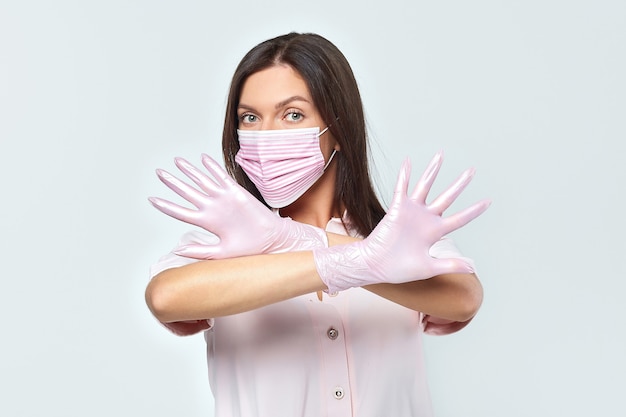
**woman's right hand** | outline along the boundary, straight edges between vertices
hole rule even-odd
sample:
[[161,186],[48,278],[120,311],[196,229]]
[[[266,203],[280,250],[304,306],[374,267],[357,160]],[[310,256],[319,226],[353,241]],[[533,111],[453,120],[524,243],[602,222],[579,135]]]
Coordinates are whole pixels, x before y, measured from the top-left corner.
[[149,199],[155,208],[168,215],[181,221],[200,227],[217,236],[220,241],[212,245],[202,244],[190,244],[176,249],[175,253],[182,256],[199,259],[220,259],[259,254],[309,250],[319,247],[328,247],[327,233],[320,228],[283,218],[266,207],[246,190],[234,181],[218,163],[207,155],[203,153],[202,162],[210,176],[180,157],[175,159],[176,166],[200,188],[191,186],[163,170],[157,170],[157,175],[163,183],[180,196],[194,205],[196,209],[190,209],[160,198],[153,197]]
[[438,259],[430,256],[429,251],[432,245],[449,233],[462,227],[483,213],[490,205],[490,200],[483,200],[455,214],[444,218],[443,213],[455,200],[470,182],[474,173],[474,169],[468,169],[448,188],[428,205],[426,199],[442,163],[442,152],[435,155],[409,197],[407,193],[411,167],[406,159],[401,168],[391,204],[388,212],[368,237],[362,241],[346,245],[314,250],[314,256],[318,273],[331,292],[377,283],[400,283],[426,279],[439,275],[450,273],[473,273],[471,266],[461,259],[452,258]]

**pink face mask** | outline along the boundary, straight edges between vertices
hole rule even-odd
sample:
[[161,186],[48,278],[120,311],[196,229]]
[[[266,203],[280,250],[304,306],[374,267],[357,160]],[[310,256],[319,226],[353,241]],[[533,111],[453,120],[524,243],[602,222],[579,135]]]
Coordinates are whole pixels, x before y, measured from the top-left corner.
[[292,203],[305,193],[322,175],[334,156],[335,149],[326,164],[320,148],[319,138],[328,128],[320,132],[319,127],[307,128],[272,130],[237,130],[239,138],[240,149],[235,156],[235,160],[241,167],[255,185],[268,205],[273,208],[283,208]]

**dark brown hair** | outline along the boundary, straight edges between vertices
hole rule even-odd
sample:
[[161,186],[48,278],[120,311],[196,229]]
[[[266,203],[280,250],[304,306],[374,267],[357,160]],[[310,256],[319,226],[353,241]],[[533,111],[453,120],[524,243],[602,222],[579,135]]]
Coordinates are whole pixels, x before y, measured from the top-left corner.
[[337,178],[335,186],[335,207],[339,212],[342,204],[347,211],[351,227],[363,236],[367,236],[383,217],[385,213],[373,189],[369,173],[368,147],[364,113],[360,93],[351,68],[345,57],[334,44],[317,34],[303,33],[290,33],[260,43],[247,53],[239,64],[233,76],[228,97],[222,142],[225,165],[228,172],[240,184],[264,203],[258,190],[235,161],[235,156],[239,149],[237,133],[238,121],[237,110],[244,82],[252,74],[278,64],[286,64],[298,72],[306,82],[313,101],[323,120],[330,125],[330,131],[342,150],[335,155],[337,166]]

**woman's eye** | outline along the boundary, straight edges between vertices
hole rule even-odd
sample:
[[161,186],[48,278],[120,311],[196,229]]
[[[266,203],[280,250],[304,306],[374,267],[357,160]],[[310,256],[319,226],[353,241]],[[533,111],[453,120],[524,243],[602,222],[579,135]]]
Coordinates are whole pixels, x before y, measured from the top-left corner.
[[294,122],[299,121],[304,117],[302,113],[293,111],[290,111],[286,116],[286,120]]
[[257,121],[258,120],[256,116],[252,114],[245,114],[241,116],[240,119],[242,123],[253,123]]

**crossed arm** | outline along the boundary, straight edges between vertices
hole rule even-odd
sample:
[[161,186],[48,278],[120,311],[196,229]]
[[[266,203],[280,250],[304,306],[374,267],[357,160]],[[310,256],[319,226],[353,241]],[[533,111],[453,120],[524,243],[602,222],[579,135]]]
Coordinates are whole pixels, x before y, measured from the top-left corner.
[[[301,295],[325,290],[326,286],[319,276],[311,250],[278,254],[266,254],[214,260],[204,260],[184,266],[163,271],[155,276],[146,288],[146,302],[156,318],[163,322],[171,322],[211,318],[244,312]],[[471,319],[476,313],[482,301],[482,286],[474,273],[453,273],[440,275],[427,279],[398,284],[384,283],[365,285],[365,289],[408,308],[443,319],[462,322]],[[356,240],[351,237],[329,234],[329,245],[346,244]]]
[[466,170],[454,184],[427,205],[426,198],[441,165],[441,154],[433,159],[410,195],[407,191],[410,169],[408,161],[403,164],[389,210],[377,227],[364,239],[328,234],[321,229],[276,216],[231,179],[219,165],[207,156],[203,156],[203,164],[211,174],[212,179],[182,159],[177,159],[177,165],[202,191],[192,187],[163,171],[158,171],[159,178],[170,188],[196,206],[197,210],[188,209],[158,198],[149,199],[156,208],[177,219],[203,228],[219,236],[220,242],[214,245],[188,245],[174,250],[177,254],[204,260],[184,266],[163,271],[153,278],[146,291],[146,302],[156,317],[164,323],[211,318],[243,312],[312,292],[327,290],[343,290],[353,287],[361,287],[411,309],[446,320],[467,321],[475,314],[482,301],[482,288],[470,265],[460,258],[437,259],[429,256],[429,248],[447,234],[463,226],[484,212],[490,204],[487,199],[446,218],[441,216],[471,180],[474,170]]

